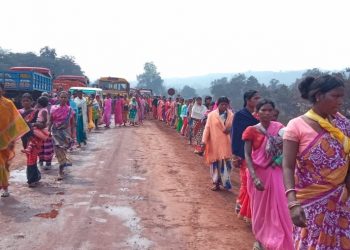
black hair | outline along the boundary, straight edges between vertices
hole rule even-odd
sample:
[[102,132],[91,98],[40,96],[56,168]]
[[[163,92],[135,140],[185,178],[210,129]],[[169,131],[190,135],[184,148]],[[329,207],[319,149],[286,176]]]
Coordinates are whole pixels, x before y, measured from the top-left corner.
[[46,96],[43,96],[39,97],[37,101],[40,106],[44,108],[48,106],[49,100]]
[[61,94],[66,94],[68,97],[69,95],[70,94],[66,91],[61,91],[60,93],[59,91],[59,96],[63,95]]
[[202,98],[200,97],[196,97],[196,101],[202,100]]
[[273,101],[268,99],[260,99],[257,104],[256,106],[256,110],[259,111],[262,107],[263,106],[267,104],[270,104],[273,108],[274,109],[275,109],[275,105]]
[[33,98],[31,94],[29,93],[25,93],[22,95],[22,99],[25,99],[26,98],[32,101],[33,101]]
[[259,92],[255,90],[249,90],[245,92],[243,96],[244,102],[244,107],[248,106],[247,105],[248,100],[249,100],[257,93]]
[[221,103],[225,103],[229,104],[230,102],[228,98],[224,96],[220,97],[217,101],[217,105],[219,105]]
[[206,96],[205,98],[205,102],[207,100],[212,100],[212,97],[210,96]]
[[324,94],[336,88],[340,87],[344,87],[344,81],[339,77],[337,76],[326,75],[315,78],[316,77],[307,77],[304,79],[299,83],[298,88],[302,98],[311,102],[311,103],[315,103],[316,101],[316,95],[319,93]]

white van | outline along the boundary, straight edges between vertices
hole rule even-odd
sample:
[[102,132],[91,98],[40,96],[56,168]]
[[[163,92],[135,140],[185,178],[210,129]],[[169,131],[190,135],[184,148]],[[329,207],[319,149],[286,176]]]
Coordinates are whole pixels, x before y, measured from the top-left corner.
[[69,90],[70,93],[73,94],[73,92],[78,91],[79,91],[79,90],[83,92],[83,94],[89,95],[93,94],[98,95],[102,97],[102,89],[100,88],[83,87],[82,87],[71,87]]

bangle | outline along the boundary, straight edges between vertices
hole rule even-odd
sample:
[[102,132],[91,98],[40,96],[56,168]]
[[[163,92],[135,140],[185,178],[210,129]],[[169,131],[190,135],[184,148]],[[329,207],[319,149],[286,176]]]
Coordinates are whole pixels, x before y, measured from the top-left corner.
[[297,206],[301,206],[300,202],[296,201],[291,201],[293,202],[289,202],[288,205],[288,209],[291,209]]
[[291,189],[287,189],[285,192],[286,197],[288,194],[288,193],[292,192],[296,192],[296,189],[294,188],[289,188]]

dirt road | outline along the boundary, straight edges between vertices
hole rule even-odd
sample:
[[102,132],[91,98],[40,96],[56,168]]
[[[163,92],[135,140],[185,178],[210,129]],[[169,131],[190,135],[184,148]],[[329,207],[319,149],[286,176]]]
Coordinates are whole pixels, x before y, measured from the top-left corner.
[[[61,182],[56,182],[57,164],[53,170],[43,172],[43,178],[39,187],[30,190],[26,185],[25,170],[21,168],[12,171],[11,184],[11,197],[0,200],[0,249],[235,249],[239,250],[252,249],[253,238],[249,228],[245,223],[237,219],[233,212],[233,203],[236,193],[223,191],[219,192],[210,191],[209,169],[204,164],[202,158],[193,154],[189,145],[173,130],[153,121],[148,121],[142,127],[132,128],[114,128],[90,134],[87,146],[71,155],[74,166],[69,168],[66,179]],[[235,173],[233,177],[236,191],[238,186]],[[20,159],[14,163],[21,163]]]

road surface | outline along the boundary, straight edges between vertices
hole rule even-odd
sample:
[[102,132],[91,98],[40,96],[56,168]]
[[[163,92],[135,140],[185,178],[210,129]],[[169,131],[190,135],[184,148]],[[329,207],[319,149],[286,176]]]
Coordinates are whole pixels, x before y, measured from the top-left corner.
[[237,219],[233,211],[234,202],[238,188],[237,173],[233,173],[234,192],[212,192],[208,168],[203,162],[203,158],[193,154],[191,147],[173,130],[156,121],[147,121],[142,127],[113,128],[108,130],[102,129],[89,135],[88,145],[70,155],[75,166],[67,168],[67,178],[60,182],[56,181],[57,163],[52,171],[42,171],[43,178],[39,187],[31,189],[26,186],[25,168],[21,165],[24,156],[18,155],[13,166],[10,191],[12,196],[0,199],[0,249],[235,249],[239,250],[252,249],[253,239],[250,228],[242,221]]

